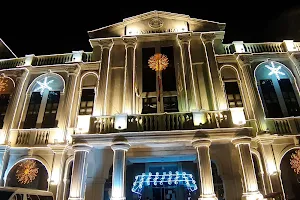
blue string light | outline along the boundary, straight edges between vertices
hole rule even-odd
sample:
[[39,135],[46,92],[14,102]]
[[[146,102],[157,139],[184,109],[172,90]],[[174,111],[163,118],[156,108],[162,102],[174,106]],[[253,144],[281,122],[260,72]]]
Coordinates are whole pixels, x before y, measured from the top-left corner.
[[170,170],[167,175],[166,171],[162,173],[164,174],[159,174],[159,172],[156,172],[154,176],[150,171],[148,174],[143,173],[140,175],[135,176],[135,180],[132,187],[131,191],[139,195],[141,195],[144,186],[148,186],[152,185],[157,186],[158,184],[162,186],[165,184],[166,185],[173,185],[171,184],[178,185],[182,185],[186,187],[191,192],[192,192],[198,189],[198,188],[192,174],[186,174],[186,172],[179,173],[177,170],[174,175]]

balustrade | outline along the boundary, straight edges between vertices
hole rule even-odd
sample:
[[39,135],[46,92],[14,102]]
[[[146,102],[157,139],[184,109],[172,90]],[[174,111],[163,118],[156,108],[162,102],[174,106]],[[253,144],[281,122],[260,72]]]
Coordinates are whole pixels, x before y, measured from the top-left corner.
[[0,60],[0,69],[6,69],[13,68],[17,66],[21,66],[24,65],[25,61],[25,58],[14,58],[12,59],[8,59]]
[[274,134],[278,134],[283,135],[283,134],[292,135],[299,134],[300,132],[300,117],[288,117],[284,118],[270,118],[266,119],[267,125],[269,129],[270,132]]
[[[230,124],[231,118],[229,111],[204,111],[206,121],[199,126],[194,126],[193,118],[193,114],[189,112],[187,113],[183,113],[179,112],[175,113],[162,113],[148,114],[128,115],[127,122],[127,129],[121,131],[131,132],[154,131],[160,131],[183,130],[191,130],[201,128],[205,129],[216,128],[228,128],[232,125]],[[120,132],[114,128],[115,118],[114,116],[102,116],[98,117],[90,117],[90,124],[89,133],[101,133],[99,134],[108,133]]]
[[11,129],[10,132],[9,143],[10,141],[11,146],[41,146],[45,145],[52,144],[59,142],[59,135],[63,133],[59,130],[60,129],[53,128],[55,129]]

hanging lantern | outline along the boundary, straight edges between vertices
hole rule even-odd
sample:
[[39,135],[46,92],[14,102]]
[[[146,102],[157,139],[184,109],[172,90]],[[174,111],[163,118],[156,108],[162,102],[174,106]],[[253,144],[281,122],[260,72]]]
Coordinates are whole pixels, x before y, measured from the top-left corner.
[[300,174],[300,150],[296,150],[298,151],[295,151],[295,153],[292,153],[290,161],[291,168],[293,169],[296,174]]
[[167,68],[167,67],[169,63],[169,61],[166,55],[158,53],[156,54],[155,54],[149,58],[148,63],[149,67],[154,70],[157,71],[161,71]]

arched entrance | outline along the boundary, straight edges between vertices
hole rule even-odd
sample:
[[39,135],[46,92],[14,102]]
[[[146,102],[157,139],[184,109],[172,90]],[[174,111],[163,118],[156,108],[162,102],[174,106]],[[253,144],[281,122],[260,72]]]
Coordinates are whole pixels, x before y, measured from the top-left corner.
[[46,168],[40,161],[33,159],[27,159],[16,163],[11,169],[8,174],[7,177],[6,181],[5,186],[10,187],[17,187],[34,189],[43,190],[48,190],[48,172]]
[[289,151],[282,157],[281,164],[280,163],[281,176],[285,195],[287,200],[296,200],[300,199],[300,153],[299,149],[294,149]]

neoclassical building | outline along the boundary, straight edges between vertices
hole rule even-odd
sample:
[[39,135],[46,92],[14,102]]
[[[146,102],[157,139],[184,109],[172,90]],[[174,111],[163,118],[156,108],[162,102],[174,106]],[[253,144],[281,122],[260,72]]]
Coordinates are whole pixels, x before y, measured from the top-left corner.
[[88,32],[92,52],[76,51],[64,54],[38,56],[34,55],[0,60],[0,156],[0,184],[5,187],[17,187],[51,191],[57,200],[140,200],[182,200],[186,199],[215,200],[300,199],[300,149],[299,145],[300,123],[300,98],[299,94],[300,78],[300,43],[292,40],[266,43],[244,43],[240,40],[224,45],[225,24],[192,18],[187,15],[155,11],[124,19],[122,22]]

